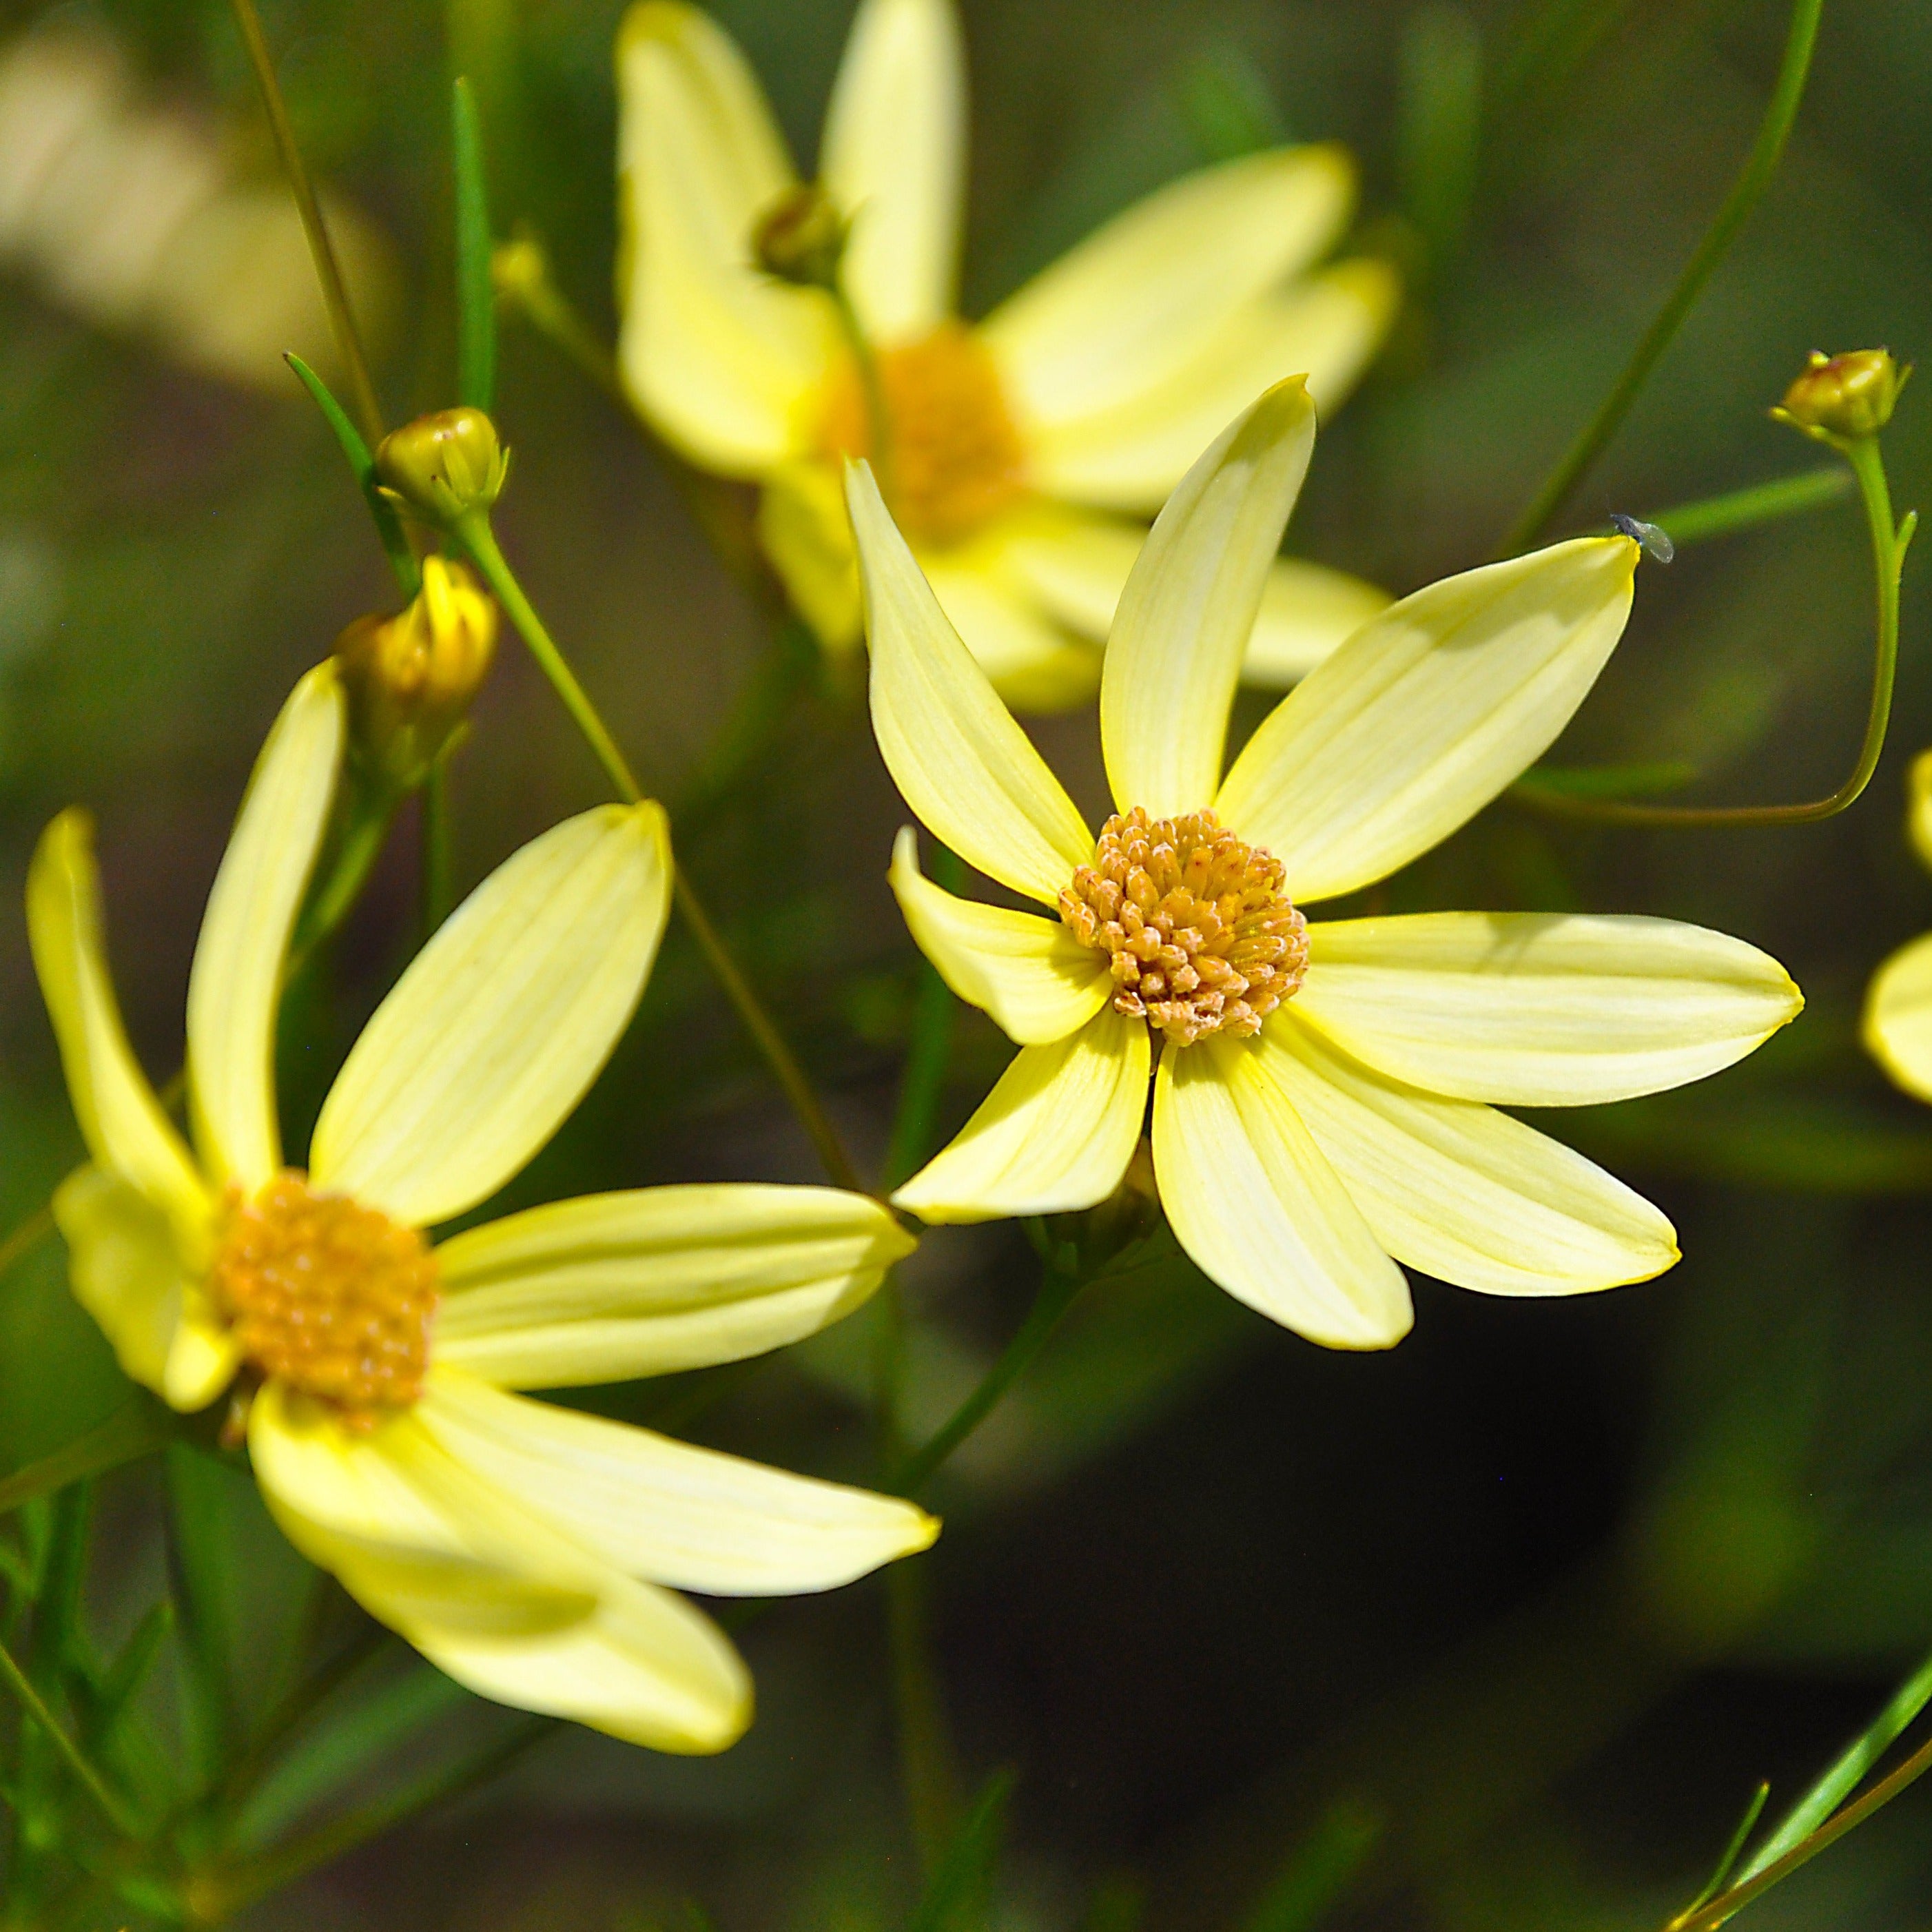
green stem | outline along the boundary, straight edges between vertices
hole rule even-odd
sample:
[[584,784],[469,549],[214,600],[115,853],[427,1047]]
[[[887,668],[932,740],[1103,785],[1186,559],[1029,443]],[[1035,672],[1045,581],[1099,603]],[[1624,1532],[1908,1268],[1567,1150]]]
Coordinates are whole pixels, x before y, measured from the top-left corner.
[[1853,767],[1844,782],[1827,796],[1800,803],[1740,806],[1670,806],[1569,795],[1532,783],[1513,788],[1511,795],[1526,805],[1558,816],[1618,825],[1699,828],[1810,824],[1834,817],[1855,802],[1869,784],[1884,748],[1894,686],[1899,629],[1899,586],[1904,560],[1916,525],[1916,512],[1894,526],[1888,487],[1876,437],[1866,437],[1842,446],[1864,502],[1874,566],[1876,610],[1873,682],[1864,739]]
[[447,760],[440,755],[430,770],[424,782],[421,804],[422,882],[423,920],[425,933],[434,934],[446,921],[454,904],[453,871]]
[[889,1486],[898,1494],[916,1495],[992,1411],[1023,1371],[1034,1361],[1069,1308],[1090,1280],[1050,1253],[1034,1302],[1025,1318],[984,1377],[941,1427],[894,1472]]
[[892,471],[892,441],[889,410],[878,358],[856,310],[842,284],[836,282],[830,291],[843,334],[854,360],[866,416],[870,460],[881,496],[890,502]]
[[[700,951],[799,1118],[834,1184],[856,1192],[867,1191],[804,1072],[730,952],[680,865],[673,874],[675,901]],[[622,798],[628,804],[643,802],[643,790],[577,676],[528,600],[494,539],[486,515],[478,512],[455,524],[454,532],[477,565]]]
[[547,250],[534,235],[525,232],[496,248],[493,256],[493,278],[499,298],[519,308],[534,328],[566,356],[592,383],[628,411],[631,407],[613,354],[556,286],[550,274]]
[[77,1481],[104,1474],[160,1449],[172,1438],[168,1422],[155,1405],[144,1398],[128,1404],[106,1421],[60,1449],[0,1479],[0,1516],[38,1498],[52,1494]]
[[292,982],[318,949],[338,931],[360,894],[386,840],[395,805],[393,794],[358,788],[327,874],[310,893],[290,946],[284,972],[284,982]]
[[1850,470],[1834,464],[1664,509],[1646,518],[1664,529],[1678,550],[1838,502],[1854,488],[1856,478]]
[[1511,528],[1499,551],[1503,556],[1518,554],[1533,544],[1618,430],[1645,383],[1700,295],[1706,282],[1761,198],[1776,170],[1803,96],[1822,15],[1823,0],[1795,0],[1782,64],[1758,133],[1738,178],[1673,290],[1640,341],[1612,388]]
[[278,152],[296,200],[321,286],[337,350],[349,376],[350,388],[364,435],[373,446],[385,434],[382,416],[338,260],[309,174],[302,159],[254,0],[231,0],[233,13],[247,49]]
[[929,1883],[940,1868],[956,1832],[959,1806],[957,1760],[941,1686],[934,1664],[929,1601],[929,1558],[919,1557],[890,1564],[886,1576],[886,1609],[902,1771],[908,1812],[923,1876]]
[[34,1723],[44,1732],[63,1760],[92,1798],[112,1828],[128,1838],[140,1837],[140,1824],[60,1724],[4,1645],[0,1643],[0,1682],[4,1682]]

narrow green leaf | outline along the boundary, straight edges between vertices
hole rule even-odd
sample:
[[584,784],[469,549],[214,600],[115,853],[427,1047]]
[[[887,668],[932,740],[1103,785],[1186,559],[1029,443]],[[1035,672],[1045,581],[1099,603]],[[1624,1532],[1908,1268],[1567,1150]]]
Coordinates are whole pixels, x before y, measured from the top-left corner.
[[1746,1883],[1810,1836],[1856,1787],[1876,1761],[1932,1700],[1932,1656],[1929,1656],[1901,1685],[1873,1722],[1832,1765],[1739,1872],[1737,1883]]
[[89,1742],[98,1746],[111,1740],[146,1679],[174,1623],[173,1605],[165,1598],[150,1607],[103,1675],[97,1690]]
[[1677,548],[1723,536],[1821,508],[1850,496],[1857,482],[1852,471],[1843,464],[1834,464],[1696,501],[1670,506],[1646,518],[1666,530]]
[[1004,1839],[1006,1806],[1015,1780],[1012,1772],[1002,1770],[988,1779],[958,1829],[907,1927],[907,1932],[979,1932],[987,1920],[994,1874]]
[[200,1451],[176,1443],[166,1454],[170,1560],[187,1665],[190,1759],[200,1782],[212,1784],[218,1778],[238,1733],[233,1664],[235,1652],[234,1606],[230,1583],[235,1570],[226,1492],[228,1475],[216,1460]]
[[1381,1835],[1382,1820],[1358,1802],[1346,1799],[1336,1803],[1291,1852],[1276,1879],[1242,1924],[1242,1932],[1308,1932],[1343,1894]]
[[481,127],[473,91],[467,78],[460,77],[454,82],[452,114],[453,154],[455,185],[456,265],[459,316],[459,400],[464,404],[488,412],[494,406],[496,352],[492,263],[493,251]]
[[1432,270],[1438,275],[1461,252],[1477,187],[1481,118],[1483,47],[1477,25],[1462,7],[1435,0],[1412,14],[1403,28],[1399,51],[1396,147],[1401,195],[1406,212],[1424,241]]
[[406,540],[397,509],[379,489],[373,457],[364,440],[323,381],[302,358],[290,351],[284,358],[318,406],[336,436],[370,511],[379,538],[405,596],[413,598],[421,588],[420,566]]
[[1712,1876],[1702,1889],[1684,1910],[1685,1915],[1697,1910],[1718,1893],[1729,1880],[1741,1854],[1766,1805],[1771,1790],[1768,1782],[1761,1782],[1757,1786]]

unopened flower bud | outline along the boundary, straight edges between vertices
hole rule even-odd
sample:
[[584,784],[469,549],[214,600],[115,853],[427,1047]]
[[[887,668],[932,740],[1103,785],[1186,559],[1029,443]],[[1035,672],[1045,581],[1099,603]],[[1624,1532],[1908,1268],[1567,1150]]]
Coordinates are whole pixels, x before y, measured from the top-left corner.
[[816,185],[807,184],[788,192],[758,220],[752,236],[754,256],[760,267],[772,277],[800,286],[833,290],[850,232],[847,224],[833,200]]
[[1879,433],[1889,421],[1898,395],[1911,371],[1900,369],[1887,350],[1878,349],[1828,356],[1816,351],[1772,415],[1820,440],[1840,442],[1862,440]]
[[496,606],[464,565],[434,555],[424,560],[422,589],[399,615],[364,616],[344,631],[334,650],[350,703],[352,742],[357,754],[398,789],[418,784],[464,720],[492,662],[498,622]]
[[379,478],[386,491],[417,518],[435,526],[445,527],[494,504],[502,488],[508,461],[490,417],[477,408],[464,406],[422,416],[388,435],[378,447],[374,460]]

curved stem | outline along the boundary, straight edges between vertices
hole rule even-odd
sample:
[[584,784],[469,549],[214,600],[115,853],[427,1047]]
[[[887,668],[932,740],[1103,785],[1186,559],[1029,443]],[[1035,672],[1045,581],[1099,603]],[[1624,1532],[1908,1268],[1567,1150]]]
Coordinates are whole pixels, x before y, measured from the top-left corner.
[[1873,682],[1863,742],[1852,770],[1840,785],[1825,797],[1799,803],[1739,806],[1672,806],[1568,796],[1534,780],[1513,787],[1510,795],[1520,802],[1561,817],[1627,826],[1698,828],[1812,824],[1837,815],[1858,799],[1875,772],[1886,742],[1895,680],[1899,626],[1899,584],[1904,558],[1916,526],[1916,512],[1894,526],[1887,480],[1876,437],[1844,445],[1844,452],[1860,488],[1867,512],[1874,566],[1876,604]]
[[335,344],[349,376],[352,394],[364,434],[373,446],[384,434],[383,418],[338,260],[310,176],[302,159],[254,0],[231,0],[232,10],[250,61],[280,158],[298,207],[322,289]]
[[1614,436],[1660,358],[1670,344],[1712,273],[1760,199],[1775,172],[1802,98],[1822,14],[1823,0],[1795,0],[1782,64],[1756,139],[1736,182],[1670,294],[1640,340],[1613,387],[1504,538],[1499,555],[1514,555],[1533,544]]
[[[836,1185],[861,1193],[867,1190],[800,1064],[728,948],[680,865],[674,879],[676,902],[706,962],[784,1093]],[[634,804],[644,801],[644,790],[589,696],[525,594],[496,543],[486,516],[478,512],[455,524],[454,533],[484,577],[624,802]]]

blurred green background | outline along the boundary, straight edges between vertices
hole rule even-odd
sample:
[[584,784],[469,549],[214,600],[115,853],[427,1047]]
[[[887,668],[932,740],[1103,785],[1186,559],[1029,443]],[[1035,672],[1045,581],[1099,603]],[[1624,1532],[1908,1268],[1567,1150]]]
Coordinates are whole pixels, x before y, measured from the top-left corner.
[[[1506,800],[1389,888],[1392,905],[1615,909],[1716,926],[1769,949],[1809,996],[1803,1018],[1748,1065],[1704,1087],[1549,1124],[1652,1193],[1677,1221],[1686,1258],[1664,1280],[1600,1298],[1487,1301],[1422,1283],[1416,1333],[1386,1357],[1316,1350],[1175,1266],[1090,1298],[940,1491],[948,1527],[928,1565],[946,1697],[969,1789],[1011,1772],[998,1898],[974,1923],[1018,1928],[1284,1932],[1322,1924],[1496,1932],[1654,1927],[1697,1889],[1756,1781],[1770,1779],[1774,1811],[1932,1642],[1932,1114],[1894,1093],[1861,1054],[1856,1013],[1866,980],[1932,911],[1901,818],[1903,769],[1932,740],[1926,601],[1910,572],[1893,748],[1865,801],[1833,824],[1784,832],[1622,832],[1538,818]],[[1403,265],[1412,296],[1394,340],[1354,401],[1324,430],[1289,546],[1397,590],[1478,561],[1606,388],[1722,196],[1761,113],[1786,23],[1771,0],[966,0],[974,94],[967,306],[979,314],[1102,218],[1186,169],[1277,140],[1340,138],[1361,160],[1360,241]],[[367,523],[326,430],[269,356],[248,382],[189,367],[194,330],[170,334],[140,302],[76,292],[62,251],[103,248],[103,206],[22,211],[0,80],[0,1202],[8,1226],[77,1154],[17,908],[30,844],[60,806],[98,812],[112,944],[130,1028],[158,1077],[176,1064],[188,958],[209,880],[254,749],[291,682],[345,622],[390,600]],[[518,452],[497,526],[507,549],[648,782],[676,803],[682,852],[870,1160],[882,1151],[916,963],[884,886],[903,816],[853,692],[835,680],[791,706],[766,754],[728,796],[701,796],[706,755],[771,650],[634,424],[544,341],[506,322],[498,421]],[[761,1716],[746,1742],[716,1761],[653,1758],[577,1730],[467,1802],[362,1850],[255,1911],[263,1928],[580,1928],[614,1932],[692,1924],[694,1898],[723,1932],[867,1932],[900,1923],[914,1889],[876,1583],[779,1608],[747,1635]],[[453,399],[447,80],[476,83],[499,224],[542,238],[562,287],[608,338],[613,232],[613,0],[262,0],[304,150],[365,243],[391,418]],[[1932,11],[1913,0],[1832,0],[1798,133],[1774,186],[1563,526],[1664,506],[1809,466],[1819,453],[1765,412],[1812,348],[1925,348],[1932,314]],[[1850,763],[1865,704],[1872,593],[1856,501],[1688,551],[1642,572],[1636,617],[1618,658],[1561,748],[1561,761],[1690,759],[1710,796],[1774,799],[1827,790]],[[574,1125],[515,1189],[518,1201],[602,1186],[713,1178],[815,1178],[808,1149],[675,931],[632,1034]],[[242,188],[277,186],[239,43],[223,0],[0,7],[6,46],[50,25],[117,48],[123,110],[173,117]],[[863,1477],[866,1324],[695,1388],[590,1392],[610,1411],[818,1473]],[[508,640],[453,777],[463,881],[599,791],[596,771],[538,678]],[[0,1466],[10,1469],[107,1412],[122,1387],[51,1246],[0,1284]],[[1017,1232],[936,1233],[910,1270],[919,1432],[952,1406],[1019,1318],[1035,1267]],[[406,824],[327,971],[303,989],[283,1073],[298,1118],[405,955],[415,929],[416,844]],[[1750,1912],[1777,1927],[1932,1928],[1932,1794],[1916,1794]],[[848,0],[720,0],[806,164],[850,14]],[[374,1787],[494,1715],[398,1659],[345,1715],[337,1747]],[[160,1586],[152,1470],[106,1485],[92,1615],[124,1632]],[[235,1602],[245,1669],[265,1682],[296,1598],[294,1559],[232,1483]],[[1886,441],[1900,508],[1932,503],[1932,397],[1910,391]],[[963,1021],[949,1120],[963,1118],[1005,1051],[989,1022]],[[1039,734],[1090,808],[1101,793],[1090,715]],[[303,1813],[315,1788],[293,1774],[263,1798],[262,1830]]]

